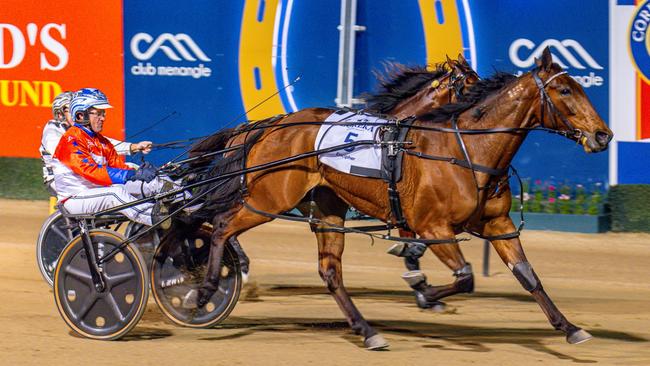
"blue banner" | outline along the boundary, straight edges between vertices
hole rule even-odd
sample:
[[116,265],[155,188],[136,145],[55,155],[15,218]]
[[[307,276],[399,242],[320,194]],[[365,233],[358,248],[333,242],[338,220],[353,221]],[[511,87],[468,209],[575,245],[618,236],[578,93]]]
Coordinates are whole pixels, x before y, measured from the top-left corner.
[[[173,0],[161,0],[154,2],[124,2],[124,50],[126,101],[126,137],[131,141],[148,139],[161,143],[205,135],[215,131],[244,112],[240,93],[238,63],[239,35],[243,8],[243,1],[195,1],[179,3]],[[173,156],[175,151],[166,150],[152,155],[151,159],[160,164]],[[133,135],[149,127],[153,127],[138,136]]]
[[[558,0],[536,1],[501,0],[497,2],[489,1],[473,1],[471,7],[478,58],[478,73],[485,76],[493,74],[495,70],[516,73],[526,72],[534,67],[534,59],[539,56],[546,46],[550,46],[555,61],[564,67],[583,87],[587,95],[602,118],[607,121],[609,113],[609,53],[608,42],[609,36],[608,1],[591,1],[588,5],[578,0]],[[593,181],[606,182],[608,178],[608,153],[585,154],[581,146],[563,138],[542,133],[534,133],[529,135],[513,163],[524,177],[564,180],[587,183]]]
[[[124,6],[124,48],[126,103],[126,136],[131,140],[150,139],[158,143],[203,136],[226,126],[310,107],[330,107],[335,105],[339,51],[340,1],[313,2],[286,0],[231,1],[227,2],[198,0],[183,2],[162,0],[154,3],[126,2]],[[354,78],[354,95],[376,92],[377,80],[373,72],[382,70],[384,62],[395,62],[412,66],[444,61],[445,54],[453,57],[462,52],[482,76],[489,76],[496,70],[518,73],[529,71],[546,45],[550,47],[555,59],[582,85],[596,109],[606,121],[608,114],[609,90],[608,39],[608,1],[595,1],[586,6],[579,0],[554,0],[527,2],[514,0],[490,1],[451,1],[429,0],[398,2],[387,0],[358,0],[356,24],[366,28],[356,35]],[[513,162],[524,177],[564,180],[585,183],[592,181],[606,182],[608,177],[608,154],[585,154],[580,146],[566,139],[541,133],[531,133]],[[180,151],[166,151],[156,154],[153,161],[162,163]],[[232,120],[252,108],[251,112],[236,121]],[[257,103],[275,94],[270,100],[256,107]],[[287,88],[299,76],[300,81]],[[148,131],[132,137],[144,129]]]

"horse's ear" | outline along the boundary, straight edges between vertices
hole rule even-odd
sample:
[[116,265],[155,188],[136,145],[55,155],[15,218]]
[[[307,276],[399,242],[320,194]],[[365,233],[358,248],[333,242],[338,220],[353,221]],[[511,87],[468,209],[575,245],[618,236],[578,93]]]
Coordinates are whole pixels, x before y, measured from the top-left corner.
[[552,55],[549,47],[547,46],[544,50],[541,56],[541,59],[536,61],[538,67],[547,71],[548,71],[553,63]]
[[457,59],[458,62],[464,66],[469,68],[470,66],[469,64],[462,54],[463,53],[459,53]]
[[450,59],[449,55],[446,55],[446,63],[451,67],[453,67],[454,61],[455,60]]

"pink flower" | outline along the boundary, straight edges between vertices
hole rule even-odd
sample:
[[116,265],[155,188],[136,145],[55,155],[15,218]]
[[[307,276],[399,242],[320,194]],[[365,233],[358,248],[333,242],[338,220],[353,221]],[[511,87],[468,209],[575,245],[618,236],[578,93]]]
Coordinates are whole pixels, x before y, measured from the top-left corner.
[[542,184],[541,183],[541,180],[537,179],[539,180],[535,180],[535,184],[538,185]]
[[555,203],[556,199],[554,197],[550,197],[548,200],[549,203]]
[[551,184],[548,188],[548,190],[552,192],[556,190],[556,187],[552,185]]

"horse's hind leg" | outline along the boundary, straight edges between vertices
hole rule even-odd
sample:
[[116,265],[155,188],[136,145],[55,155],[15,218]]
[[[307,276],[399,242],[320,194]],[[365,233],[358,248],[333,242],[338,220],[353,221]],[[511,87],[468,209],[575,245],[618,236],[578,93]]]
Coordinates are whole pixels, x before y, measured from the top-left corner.
[[[255,214],[239,206],[230,210],[215,216],[213,220],[213,231],[211,239],[211,245],[208,262],[208,269],[204,281],[198,291],[198,298],[195,305],[200,308],[204,306],[218,289],[219,281],[221,273],[223,254],[226,242],[230,240],[231,244],[235,245],[236,238],[240,233],[258,225],[271,220],[272,219]],[[183,306],[193,306],[195,300],[191,299]]]
[[[527,260],[520,242],[519,238],[511,238],[513,239],[493,240],[492,244],[499,255],[506,265],[510,268],[514,275],[524,288],[531,293],[555,329],[563,331],[566,335],[567,342],[574,344],[581,343],[593,337],[587,332],[569,322],[565,317],[558,309],[546,293],[543,288],[540,280]],[[487,236],[495,236],[515,232],[516,228],[508,216],[493,219],[486,224],[484,228],[483,234]]]
[[232,236],[229,240],[232,248],[236,254],[240,265],[242,276],[243,284],[246,284],[248,280],[250,265],[250,260],[243,249],[236,236]]
[[[342,255],[344,248],[344,233],[334,231],[328,224],[311,225],[314,230],[318,241],[319,263],[319,274],[342,311],[354,332],[363,336],[365,346],[369,349],[374,350],[386,348],[388,344],[383,337],[372,328],[363,317],[352,301],[343,283],[342,272]],[[314,216],[328,223],[343,227],[345,217],[348,207],[345,203],[332,193],[327,190],[319,190],[315,197],[319,208],[314,212]]]

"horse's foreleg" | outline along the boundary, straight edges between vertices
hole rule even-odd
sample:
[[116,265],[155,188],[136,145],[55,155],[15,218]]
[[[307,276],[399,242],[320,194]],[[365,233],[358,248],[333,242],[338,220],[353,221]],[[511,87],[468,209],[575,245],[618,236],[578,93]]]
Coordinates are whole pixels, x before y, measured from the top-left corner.
[[445,297],[460,293],[471,293],[474,289],[474,279],[471,264],[465,261],[464,257],[461,252],[458,244],[444,244],[440,245],[432,245],[428,248],[452,271],[456,279],[453,283],[447,285],[435,286],[428,286],[424,289],[420,289],[429,303],[434,302]]
[[[436,307],[445,305],[437,300],[455,294],[473,292],[474,286],[473,276],[471,265],[466,262],[458,244],[442,244],[428,246],[431,250],[446,266],[452,270],[457,278],[452,284],[437,286],[431,286],[426,283],[426,278],[422,272],[418,271],[412,271],[405,273],[403,277],[416,292],[416,298],[419,294],[424,298],[418,298],[418,305],[421,307]],[[421,238],[434,239],[447,239],[455,237],[452,229],[444,226],[435,227],[421,234]]]
[[[419,307],[425,309],[432,308],[438,310],[444,309],[445,304],[437,300],[459,293],[471,293],[474,289],[474,283],[471,265],[465,261],[459,246],[455,244],[431,246],[431,249],[441,262],[451,269],[456,279],[453,283],[447,285],[433,286],[427,283],[425,274],[420,269],[419,259],[427,249],[424,246],[406,242],[396,244],[389,249],[389,253],[403,257],[408,271],[401,276],[415,292],[416,302]],[[400,229],[399,232],[401,237],[411,238],[416,236],[413,232]]]
[[[574,344],[583,342],[592,338],[590,334],[569,322],[556,306],[546,293],[540,280],[527,260],[520,242],[519,238],[511,238],[513,239],[495,240],[491,241],[493,246],[501,258],[524,288],[531,293],[555,329],[563,331],[566,335],[567,342]],[[516,230],[514,225],[509,217],[500,217],[490,221],[485,225],[483,234],[487,236],[495,236],[513,232]]]

